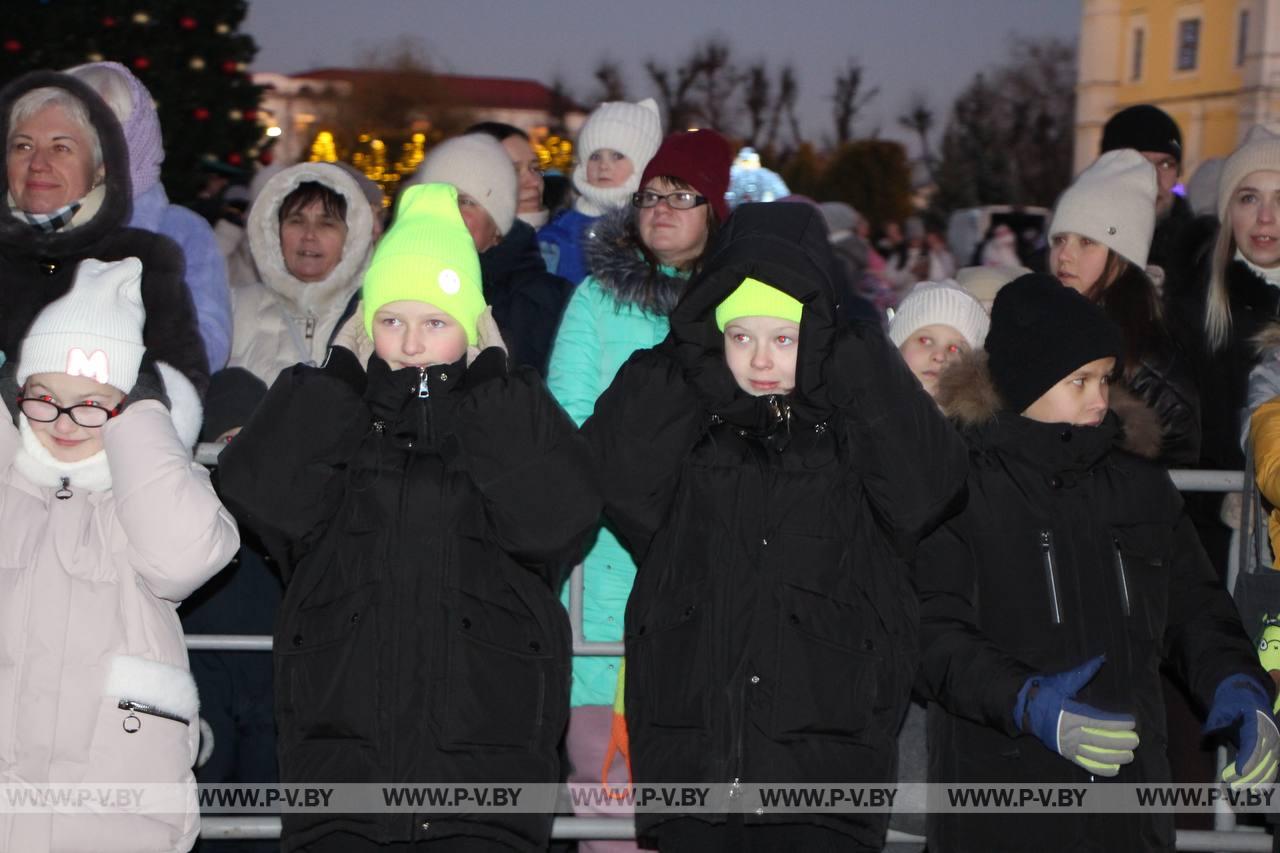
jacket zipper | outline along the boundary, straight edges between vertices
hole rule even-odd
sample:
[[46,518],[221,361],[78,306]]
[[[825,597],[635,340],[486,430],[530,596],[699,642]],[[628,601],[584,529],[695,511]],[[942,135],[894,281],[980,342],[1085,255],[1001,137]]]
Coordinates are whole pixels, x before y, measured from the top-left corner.
[[308,342],[312,341],[314,337],[316,326],[316,318],[313,316],[308,316],[305,321],[304,332],[305,337]]
[[1050,598],[1052,623],[1059,626],[1063,621],[1061,600],[1056,567],[1056,555],[1053,542],[1052,532],[1046,529],[1039,532],[1041,556]]
[[1129,587],[1127,580],[1126,566],[1119,540],[1113,539],[1115,563],[1121,595],[1122,608],[1126,616],[1131,615],[1131,605]]
[[190,720],[177,715],[167,712],[145,703],[134,700],[122,699],[118,702],[118,709],[145,714],[174,721],[190,726]]
[[70,488],[70,478],[65,476],[60,478],[60,488],[55,493],[55,497],[59,500],[68,500],[74,495]]

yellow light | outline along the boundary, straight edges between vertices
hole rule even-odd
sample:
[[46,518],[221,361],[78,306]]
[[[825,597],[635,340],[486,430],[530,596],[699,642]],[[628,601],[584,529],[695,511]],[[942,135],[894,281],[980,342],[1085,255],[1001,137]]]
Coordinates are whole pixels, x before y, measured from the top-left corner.
[[266,135],[270,137],[279,137],[282,133],[282,129],[277,126],[273,126],[266,129]]

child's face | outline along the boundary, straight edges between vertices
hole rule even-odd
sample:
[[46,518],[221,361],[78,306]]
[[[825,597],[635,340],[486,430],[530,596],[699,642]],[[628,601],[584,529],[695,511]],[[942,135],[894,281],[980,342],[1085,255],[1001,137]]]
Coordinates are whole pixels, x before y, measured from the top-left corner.
[[1109,252],[1106,246],[1087,237],[1072,232],[1065,232],[1052,235],[1049,264],[1049,269],[1063,284],[1087,296],[1102,279],[1106,268]]
[[373,323],[373,338],[376,354],[394,370],[412,366],[422,368],[436,364],[451,364],[462,358],[467,348],[466,332],[453,317],[431,304],[417,301],[402,300],[384,304],[375,313]]
[[724,333],[725,357],[730,370],[740,388],[754,397],[775,394],[784,395],[794,391],[799,334],[799,325],[777,317],[756,316],[738,318],[727,324]]
[[900,352],[911,371],[920,381],[927,393],[932,397],[936,394],[939,376],[944,367],[969,351],[968,342],[958,330],[946,324],[930,324],[916,330],[900,345]]
[[1089,362],[1070,374],[1052,387],[1021,414],[1026,417],[1045,423],[1068,423],[1075,426],[1096,426],[1101,423],[1107,412],[1109,400],[1109,379],[1115,368],[1116,358],[1108,357]]
[[634,167],[631,160],[625,155],[613,149],[597,149],[589,154],[586,171],[588,183],[593,186],[604,188],[623,186],[633,173]]
[[[85,377],[68,375],[61,373],[38,373],[28,378],[22,393],[25,401],[42,400],[64,408],[82,405],[114,410],[126,396],[120,390]],[[74,462],[89,458],[103,449],[102,427],[81,427],[67,413],[57,413],[56,419],[50,422],[37,421],[26,409],[31,408],[36,416],[43,416],[31,402],[24,402],[24,411],[29,425],[40,442],[57,461]],[[78,418],[82,410],[76,410]]]

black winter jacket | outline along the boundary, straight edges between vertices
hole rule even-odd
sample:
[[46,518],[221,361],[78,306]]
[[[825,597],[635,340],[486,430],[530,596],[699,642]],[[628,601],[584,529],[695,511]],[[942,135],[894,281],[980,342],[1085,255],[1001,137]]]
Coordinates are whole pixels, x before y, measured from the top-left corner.
[[[965,474],[964,446],[877,326],[843,325],[838,321],[825,226],[817,212],[804,205],[776,203],[740,207],[721,230],[700,272],[671,316],[671,334],[660,346],[634,354],[599,401],[585,428],[605,489],[606,513],[640,566],[626,612],[626,714],[636,781],[756,782],[893,781],[896,768],[895,735],[905,711],[916,660],[916,601],[906,571],[917,542],[954,505]],[[714,309],[748,275],[769,283],[803,302],[795,391],[787,396],[752,397],[739,390],[726,364]],[[852,842],[876,849],[884,842],[887,815],[806,815],[801,819],[852,836]],[[672,814],[639,814],[638,831],[647,837],[680,832]],[[752,813],[747,823],[796,823],[797,815]]]
[[1151,408],[1159,420],[1162,435],[1157,459],[1168,468],[1191,468],[1198,464],[1201,451],[1201,415],[1199,395],[1190,361],[1173,341],[1169,340],[1160,348],[1144,354],[1128,385],[1129,389]]
[[[1228,293],[1232,322],[1229,340],[1223,349],[1209,354],[1206,349],[1200,353],[1197,374],[1200,386],[1203,424],[1202,457],[1203,467],[1239,470],[1245,465],[1240,440],[1242,421],[1247,398],[1248,375],[1257,362],[1257,353],[1253,338],[1270,323],[1280,318],[1280,289],[1267,283],[1240,261],[1232,260],[1228,266],[1225,281]],[[1198,318],[1201,330],[1199,340],[1204,338],[1203,298]]]
[[[13,359],[34,318],[45,306],[70,291],[78,264],[88,258],[110,261],[136,256],[143,264],[141,295],[147,315],[142,336],[148,352],[181,371],[203,396],[208,384],[208,362],[197,322],[192,298],[185,281],[185,262],[180,248],[165,236],[127,226],[131,209],[130,171],[127,146],[119,123],[106,103],[82,81],[63,73],[40,71],[21,76],[0,91],[0,139],[9,139],[9,118],[16,100],[33,89],[49,86],[67,90],[85,105],[102,147],[105,170],[105,198],[97,214],[83,225],[50,233],[39,232],[0,202],[0,349]],[[8,197],[8,173],[0,170],[0,200]]]
[[[939,401],[965,428],[971,451],[967,507],[921,543],[917,566],[921,611],[921,687],[929,699],[930,782],[1068,784],[1092,781],[1088,773],[1015,727],[1013,712],[1018,692],[1030,675],[1059,673],[1105,653],[1106,664],[1076,698],[1101,709],[1135,714],[1140,742],[1133,762],[1123,767],[1116,781],[1132,783],[1170,780],[1160,668],[1165,662],[1206,707],[1220,681],[1244,672],[1268,685],[1231,600],[1211,566],[1164,468],[1129,451],[1153,455],[1159,447],[1159,426],[1147,407],[1113,390],[1113,410],[1097,428],[1041,423],[1003,410],[980,354],[947,370],[940,387]],[[1172,815],[988,814],[930,814],[929,849],[941,851],[1024,851],[1032,837],[1040,851],[1173,851]]]
[[[567,720],[571,642],[566,614],[556,595],[563,566],[571,565],[578,538],[599,518],[600,502],[585,443],[530,368],[507,373],[502,351],[488,348],[473,363],[394,371],[373,355],[366,375],[351,352],[335,346],[322,369],[299,365],[282,374],[245,428],[220,457],[223,497],[244,524],[258,531],[282,566],[287,584],[275,631],[275,679],[281,779],[288,782],[558,782],[562,777],[556,748]],[[423,812],[349,815],[309,813],[284,816],[285,851],[341,830],[382,844],[474,836],[522,850],[544,850],[551,827],[551,814],[452,815]]]
[[517,219],[499,244],[480,255],[485,302],[492,307],[495,321],[507,346],[512,364],[531,366],[545,377],[553,344],[561,315],[574,287],[568,281],[547,271],[532,227]]

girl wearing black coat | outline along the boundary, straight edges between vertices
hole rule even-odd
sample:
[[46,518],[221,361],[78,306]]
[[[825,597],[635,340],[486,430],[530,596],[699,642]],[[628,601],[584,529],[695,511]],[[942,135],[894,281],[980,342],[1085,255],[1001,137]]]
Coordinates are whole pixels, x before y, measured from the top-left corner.
[[[717,783],[737,792],[750,783],[886,782],[895,780],[896,740],[916,663],[916,603],[906,571],[918,541],[954,505],[965,471],[963,445],[877,326],[838,323],[825,225],[817,212],[806,205],[775,203],[739,207],[709,248],[703,268],[671,315],[671,333],[660,346],[637,352],[623,367],[583,428],[598,464],[608,516],[640,568],[626,611],[626,714],[634,780]],[[746,815],[637,813],[638,835],[657,839],[661,850],[813,850],[878,849],[884,842],[888,815],[776,815],[758,808]],[[767,370],[753,380],[731,372],[725,349],[751,337],[717,322],[716,312],[750,278],[803,305],[797,332],[775,333],[772,340],[793,347],[791,381],[774,385]]]
[[[0,137],[5,143],[6,170],[0,177],[0,196],[11,200],[0,206],[0,350],[13,357],[31,322],[46,305],[69,292],[79,263],[89,257],[109,262],[137,256],[143,267],[141,294],[148,317],[164,317],[164,322],[148,322],[143,331],[145,347],[158,359],[178,368],[203,395],[208,383],[208,363],[191,296],[184,279],[185,265],[180,248],[163,235],[128,227],[131,208],[130,169],[127,146],[118,120],[100,96],[81,80],[66,74],[38,70],[16,79],[0,91]],[[15,104],[30,94],[27,104],[43,103],[14,122]]]
[[[967,506],[920,544],[916,583],[921,597],[921,686],[929,699],[929,782],[1071,784],[1109,778],[1132,783],[1170,781],[1160,670],[1167,663],[1209,713],[1205,731],[1223,730],[1241,747],[1225,778],[1237,784],[1263,784],[1274,778],[1279,737],[1270,714],[1272,692],[1231,601],[1203,551],[1167,472],[1150,458],[1159,446],[1160,431],[1150,410],[1108,386],[1123,348],[1119,332],[1096,306],[1050,277],[1032,273],[1003,288],[995,301],[985,354],[968,358],[944,372],[938,400],[963,429],[971,451]],[[1023,851],[1032,837],[1037,851],[1174,851],[1172,814],[996,814],[971,812],[930,814],[928,833],[930,851]]]
[[[483,346],[496,330],[483,304],[479,263],[450,185],[413,186],[401,197],[396,222],[381,241],[363,283],[363,345],[333,347],[323,367],[297,366],[282,374],[248,423],[220,458],[223,497],[278,558],[287,584],[275,631],[275,680],[281,780],[285,782],[556,783],[562,778],[557,748],[568,717],[570,630],[555,593],[582,537],[599,516],[600,504],[586,446],[532,368],[509,369],[502,349]],[[461,815],[427,807],[419,811],[378,814],[301,813],[283,816],[284,851],[375,851],[390,843],[412,849],[541,851],[547,845],[553,815],[528,813]],[[367,370],[354,352],[369,352]]]

